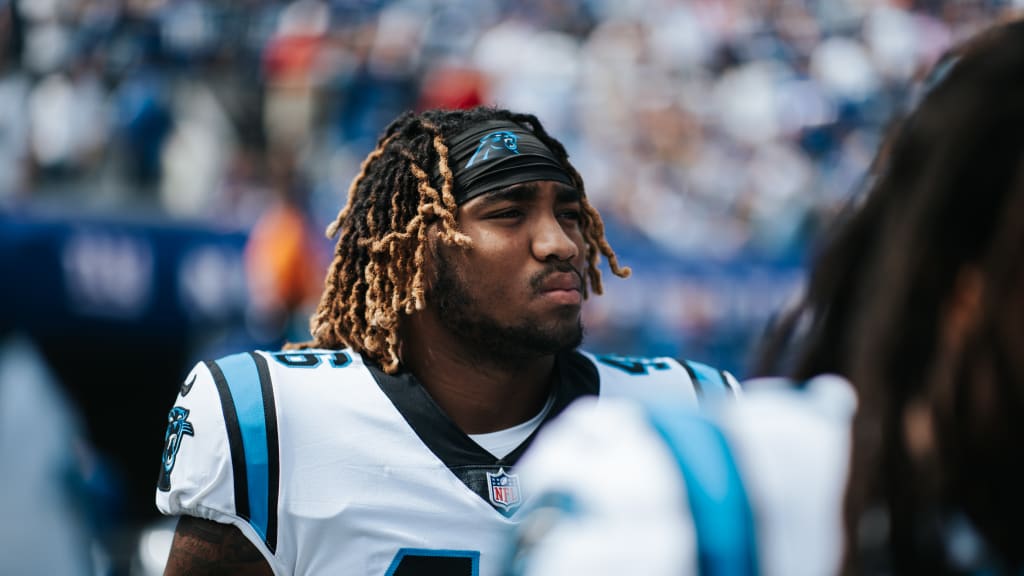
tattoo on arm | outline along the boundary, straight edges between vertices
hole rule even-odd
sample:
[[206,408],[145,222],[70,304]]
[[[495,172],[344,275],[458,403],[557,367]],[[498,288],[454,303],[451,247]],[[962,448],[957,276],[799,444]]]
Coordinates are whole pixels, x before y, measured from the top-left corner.
[[206,575],[233,574],[259,576],[269,576],[273,574],[266,560],[253,543],[248,540],[236,526],[224,524],[189,516],[181,516],[178,522],[164,574],[168,576],[183,574],[202,576]]

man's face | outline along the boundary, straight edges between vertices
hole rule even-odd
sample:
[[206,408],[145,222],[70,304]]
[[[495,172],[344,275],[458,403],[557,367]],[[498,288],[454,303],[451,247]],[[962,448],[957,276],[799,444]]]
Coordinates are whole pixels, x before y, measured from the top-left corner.
[[468,250],[443,246],[438,255],[431,297],[438,306],[442,322],[449,330],[480,351],[501,357],[518,358],[546,355],[578,346],[582,340],[581,310],[585,248],[581,227],[581,207],[577,190],[557,182],[539,181],[520,184],[478,196],[461,206],[458,213],[459,229],[473,240]]

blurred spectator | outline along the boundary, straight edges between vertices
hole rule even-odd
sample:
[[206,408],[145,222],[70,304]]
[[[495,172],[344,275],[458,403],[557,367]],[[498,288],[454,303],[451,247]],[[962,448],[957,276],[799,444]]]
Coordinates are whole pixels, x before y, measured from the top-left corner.
[[[24,194],[26,190],[29,159],[29,124],[24,113],[28,105],[28,96],[31,84],[29,78],[18,69],[5,51],[6,47],[0,41],[0,206],[7,204]],[[6,33],[11,32],[12,25],[9,16],[10,12],[4,11],[0,3],[0,39]]]
[[326,245],[315,240],[320,234],[312,229],[305,198],[308,192],[301,177],[291,166],[284,165],[279,168],[277,183],[274,187],[275,197],[262,213],[251,232],[245,250],[245,267],[250,296],[249,323],[258,340],[282,344],[286,341],[301,341],[308,338],[308,327],[302,324],[318,303],[322,286],[322,272],[327,262]]
[[467,109],[484,104],[487,92],[486,80],[478,70],[470,66],[443,62],[428,70],[423,79],[419,100],[416,105],[416,110],[423,110],[439,108],[450,109]]
[[287,5],[280,13],[274,33],[267,41],[263,57],[266,91],[264,121],[270,154],[293,157],[312,143],[314,126],[317,118],[317,68],[329,24],[328,6],[319,0],[297,0]]
[[162,174],[161,160],[165,143],[173,128],[173,118],[170,106],[168,80],[158,69],[145,65],[129,73],[118,87],[115,97],[116,114],[115,135],[118,146],[117,151],[122,159],[121,169],[127,181],[139,196],[155,196]]
[[226,112],[210,87],[201,82],[181,80],[174,93],[171,114],[175,120],[160,155],[160,169],[163,176],[159,181],[160,205],[171,216],[202,220],[220,200],[229,166],[236,154],[237,138]]
[[[352,148],[355,156],[361,157],[374,148],[376,137],[388,122],[405,110],[414,108],[418,97],[421,36],[423,17],[415,7],[408,4],[398,3],[382,9],[377,18],[357,28],[353,49],[356,57],[355,65],[340,76],[336,87],[337,109],[333,123],[342,147]],[[344,180],[351,180],[352,173]]]
[[71,69],[68,73],[58,72],[46,75],[34,85],[28,97],[27,116],[29,124],[31,156],[36,178],[41,185],[81,178],[101,159],[108,131],[104,100],[105,96],[97,78],[83,65]]

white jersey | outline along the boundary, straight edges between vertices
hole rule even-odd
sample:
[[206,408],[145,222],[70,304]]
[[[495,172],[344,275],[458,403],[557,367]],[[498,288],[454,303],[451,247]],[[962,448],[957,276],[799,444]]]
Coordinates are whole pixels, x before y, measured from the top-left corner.
[[[170,412],[156,503],[162,514],[196,516],[237,526],[267,559],[275,574],[355,574],[375,576],[428,573],[498,575],[507,550],[506,538],[533,488],[521,482],[515,466],[534,435],[503,458],[495,458],[455,426],[410,374],[389,375],[348,349],[244,353],[198,364],[187,377]],[[702,396],[736,394],[738,385],[730,375],[697,363],[570,352],[558,356],[553,405],[544,422],[550,421],[575,399],[585,396],[650,398],[653,393],[692,406]]]
[[521,462],[519,474],[536,491],[511,539],[507,573],[526,576],[585,574],[589,576],[643,574],[649,576],[699,574],[827,575],[837,573],[843,548],[842,506],[850,448],[849,431],[856,400],[850,383],[836,376],[821,376],[799,387],[779,378],[745,382],[743,401],[706,406],[702,411],[670,404],[580,400],[540,435]]

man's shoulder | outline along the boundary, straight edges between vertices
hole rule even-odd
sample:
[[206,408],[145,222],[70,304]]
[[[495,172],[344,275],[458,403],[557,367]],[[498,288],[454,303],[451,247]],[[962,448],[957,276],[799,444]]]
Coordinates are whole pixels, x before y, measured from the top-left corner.
[[276,368],[287,370],[309,370],[314,369],[365,368],[364,358],[357,352],[348,348],[333,349],[323,348],[309,348],[303,349],[261,350],[252,352],[263,357]]
[[595,353],[579,349],[578,355],[594,367],[600,382],[601,395],[631,395],[637,392],[650,393],[668,392],[682,390],[688,400],[702,400],[707,397],[734,396],[740,391],[739,382],[727,371],[693,360],[663,356],[647,356],[611,353]]
[[749,429],[754,436],[767,434],[767,430],[779,429],[779,434],[789,434],[794,437],[806,435],[806,425],[793,426],[796,421],[817,422],[826,427],[846,431],[857,408],[857,397],[853,385],[845,378],[832,374],[824,374],[802,381],[778,377],[753,378],[743,382],[745,402],[730,407],[723,415],[724,419],[731,427]]
[[317,436],[325,431],[354,431],[369,420],[382,421],[391,417],[392,406],[360,354],[348,349],[331,349],[314,348],[298,350],[251,350],[201,362],[193,372],[200,374],[194,387],[203,389],[201,397],[194,399],[190,396],[187,408],[220,415],[230,434],[244,436],[255,430],[260,434],[275,435],[277,430],[288,430],[287,437],[281,436],[281,442]]
[[[334,383],[373,380],[361,355],[350,349],[311,348],[295,350],[250,350],[226,355],[213,359],[198,362],[197,367],[204,366],[217,386],[233,392],[246,388],[278,390],[288,386],[293,381],[312,383],[329,381]],[[335,386],[341,390],[345,387]]]

